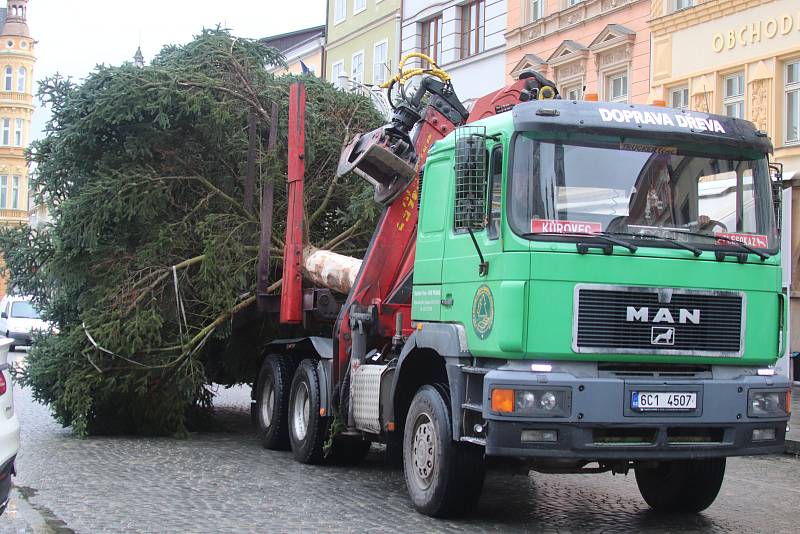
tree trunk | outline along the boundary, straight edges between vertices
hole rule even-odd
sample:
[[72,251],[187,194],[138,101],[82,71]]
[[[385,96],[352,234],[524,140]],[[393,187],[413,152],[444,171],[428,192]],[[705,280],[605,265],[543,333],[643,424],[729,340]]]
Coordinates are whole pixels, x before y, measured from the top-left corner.
[[310,245],[306,245],[304,251],[303,274],[307,280],[315,284],[343,294],[348,294],[354,283],[362,263],[361,260],[326,250],[319,249]]

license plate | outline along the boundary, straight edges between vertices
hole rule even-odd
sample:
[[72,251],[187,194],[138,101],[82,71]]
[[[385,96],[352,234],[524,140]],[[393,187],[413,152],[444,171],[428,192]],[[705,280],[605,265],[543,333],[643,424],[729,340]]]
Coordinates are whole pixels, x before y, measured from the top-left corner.
[[644,411],[649,410],[689,410],[697,408],[697,393],[691,392],[645,392],[633,391],[631,399],[631,408],[634,410]]

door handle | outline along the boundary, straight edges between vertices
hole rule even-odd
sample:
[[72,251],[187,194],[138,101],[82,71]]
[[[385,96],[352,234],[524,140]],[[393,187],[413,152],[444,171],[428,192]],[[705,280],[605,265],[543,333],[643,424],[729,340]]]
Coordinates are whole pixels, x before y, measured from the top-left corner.
[[448,294],[444,300],[443,298],[440,302],[442,306],[449,307],[453,306],[454,302],[452,295]]

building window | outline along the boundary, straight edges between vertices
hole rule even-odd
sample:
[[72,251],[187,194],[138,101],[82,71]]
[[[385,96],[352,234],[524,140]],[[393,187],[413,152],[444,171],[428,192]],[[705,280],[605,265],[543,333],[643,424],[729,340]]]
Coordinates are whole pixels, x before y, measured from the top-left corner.
[[18,209],[19,188],[20,176],[16,175],[12,179],[11,202],[11,209]]
[[529,0],[530,12],[530,21],[535,21],[543,18],[544,14],[544,4],[545,0]]
[[727,116],[743,119],[745,108],[744,90],[744,73],[737,73],[732,75],[725,77],[723,83],[723,102],[724,112]]
[[673,7],[673,11],[676,11],[688,8],[694,6],[694,0],[672,0]]
[[688,87],[684,86],[682,87],[675,88],[670,91],[670,104],[673,108],[685,110],[689,108],[689,94]]
[[26,92],[26,83],[27,69],[24,67],[19,67],[18,71],[17,86],[17,91],[22,93]]
[[5,91],[12,91],[13,69],[10,65],[5,68]]
[[442,29],[443,21],[441,16],[437,16],[422,23],[421,34],[422,38],[421,43],[421,49],[422,53],[430,57],[440,66],[442,59]]
[[20,147],[22,146],[23,130],[23,120],[18,118],[15,121],[15,127],[14,136],[15,146]]
[[352,80],[360,84],[363,84],[364,76],[364,52],[362,51],[357,53],[352,56]]
[[2,145],[7,147],[10,143],[10,119],[4,117],[3,122]]
[[388,69],[387,61],[388,51],[388,42],[385,40],[374,45],[373,66],[373,84],[378,85],[382,84],[386,81]]
[[342,78],[344,74],[344,64],[343,59],[332,64],[331,73],[331,80],[333,84],[336,88],[343,89],[344,87],[343,79]]
[[626,71],[618,74],[611,75],[607,77],[607,82],[608,100],[612,102],[628,102],[628,75]]
[[485,0],[477,0],[464,5],[461,9],[461,59],[466,58],[483,52],[485,45]]
[[565,0],[565,8],[571,7],[576,5],[583,1],[584,0]]
[[562,88],[560,92],[562,98],[573,101],[582,99],[582,84],[577,84],[568,86]]
[[8,176],[3,174],[0,178],[0,208],[6,208],[7,206],[8,180]]
[[365,10],[366,8],[366,0],[353,0],[353,14],[355,14]]
[[346,16],[346,0],[334,0],[334,24],[337,24],[345,20]]
[[786,107],[785,111],[786,121],[786,143],[796,143],[800,142],[800,60],[785,64],[785,103]]

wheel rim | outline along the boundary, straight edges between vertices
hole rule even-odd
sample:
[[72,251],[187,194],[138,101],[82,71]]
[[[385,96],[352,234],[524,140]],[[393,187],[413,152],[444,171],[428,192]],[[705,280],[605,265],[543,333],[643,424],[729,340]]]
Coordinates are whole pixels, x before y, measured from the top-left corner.
[[268,379],[264,384],[262,393],[261,412],[262,421],[265,427],[269,427],[272,421],[275,402],[275,390],[272,381]]
[[430,487],[436,467],[436,431],[433,422],[428,414],[422,413],[417,418],[415,422],[412,445],[412,470],[416,484],[422,489],[426,489]]
[[305,383],[301,383],[297,389],[293,406],[293,432],[296,439],[300,441],[305,439],[307,432],[309,417],[310,403],[308,387]]

